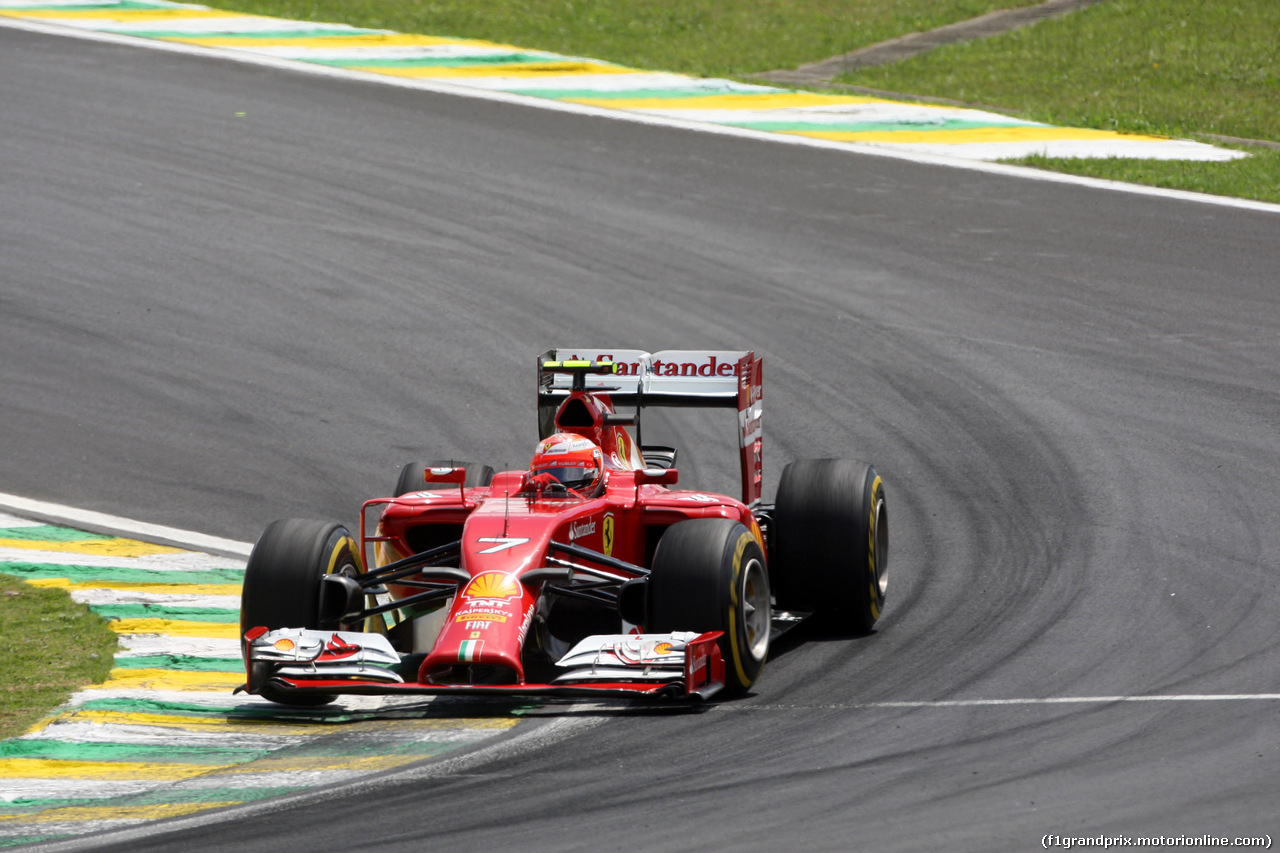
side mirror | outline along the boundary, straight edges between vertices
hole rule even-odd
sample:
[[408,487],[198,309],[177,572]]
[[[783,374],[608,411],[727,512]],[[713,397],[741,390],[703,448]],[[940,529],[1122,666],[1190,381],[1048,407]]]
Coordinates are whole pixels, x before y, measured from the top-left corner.
[[678,482],[678,473],[677,469],[647,468],[634,471],[635,482],[637,486],[649,484],[674,485]]
[[429,483],[448,483],[461,485],[465,483],[466,467],[434,467],[425,469],[424,474],[424,482]]
[[459,487],[462,506],[471,510],[476,505],[467,502],[466,491],[466,467],[432,467],[424,470],[424,481],[429,484],[455,484]]

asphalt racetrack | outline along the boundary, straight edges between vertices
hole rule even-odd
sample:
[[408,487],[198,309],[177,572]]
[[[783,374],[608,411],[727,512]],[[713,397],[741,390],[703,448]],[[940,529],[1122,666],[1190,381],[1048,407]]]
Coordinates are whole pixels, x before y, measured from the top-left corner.
[[[520,728],[560,725],[568,735],[444,773],[408,775],[325,799],[98,848],[143,851],[414,850],[1029,850],[1047,836],[1277,836],[1280,781],[1280,403],[1280,215],[577,116],[0,28],[0,491],[247,541],[277,516],[353,519],[363,498],[388,492],[400,464],[415,456],[455,456],[501,466],[523,466],[534,444],[533,357],[548,345],[753,348],[765,356],[766,494],[789,459],[833,455],[867,458],[885,476],[893,530],[889,606],[875,636],[781,643],[752,696],[685,714],[549,708]],[[732,419],[679,413],[645,427],[682,445],[681,484],[733,491]]]

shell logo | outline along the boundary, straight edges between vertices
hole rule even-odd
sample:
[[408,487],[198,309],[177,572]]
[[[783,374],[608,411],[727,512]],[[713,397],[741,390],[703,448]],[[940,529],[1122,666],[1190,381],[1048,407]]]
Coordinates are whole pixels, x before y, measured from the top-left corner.
[[510,599],[522,594],[521,586],[513,576],[499,572],[491,571],[479,574],[470,581],[463,592],[463,596],[467,598],[498,599]]
[[279,652],[289,652],[294,650],[296,646],[295,642],[293,640],[286,638],[280,638],[273,645],[274,649]]

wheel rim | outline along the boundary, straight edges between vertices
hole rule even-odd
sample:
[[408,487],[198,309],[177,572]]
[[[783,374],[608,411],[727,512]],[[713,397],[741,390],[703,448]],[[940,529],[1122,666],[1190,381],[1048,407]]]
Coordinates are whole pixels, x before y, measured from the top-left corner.
[[767,573],[761,561],[753,558],[749,560],[742,572],[741,602],[743,631],[745,636],[747,650],[754,660],[760,661],[764,659],[768,649],[771,625],[771,606]]
[[883,599],[887,585],[888,546],[888,529],[887,514],[884,500],[880,499],[876,503],[874,517],[874,566],[879,597]]

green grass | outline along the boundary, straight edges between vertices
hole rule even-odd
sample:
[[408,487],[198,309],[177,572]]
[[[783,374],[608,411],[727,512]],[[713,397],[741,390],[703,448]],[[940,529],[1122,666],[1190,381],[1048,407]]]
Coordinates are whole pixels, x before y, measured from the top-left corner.
[[1056,159],[1035,157],[1015,162],[1065,173],[1209,194],[1280,203],[1280,152],[1248,148],[1253,155],[1249,158],[1228,163],[1203,163],[1184,161],[1154,161],[1113,159]]
[[65,591],[33,587],[11,576],[0,574],[0,603],[5,617],[0,621],[0,683],[0,739],[18,735],[66,699],[77,687],[104,682],[111,667],[117,641],[105,620],[90,611],[87,606],[71,601]]
[[[893,65],[861,70],[839,78],[842,83],[998,107],[1010,113],[1054,124],[1211,140],[1206,134],[1280,142],[1280,1],[1263,0],[1113,0],[1064,17],[981,41],[948,46]],[[1033,165],[1107,178],[1280,202],[1280,151],[1244,146],[1254,157],[1228,164],[1141,161],[1029,160]]]
[[[1280,3],[1275,0],[1113,0],[991,39],[938,49],[921,57],[846,75],[838,82],[929,99],[948,99],[1054,124],[1203,139],[1209,134],[1280,142]],[[213,5],[246,12],[437,35],[476,38],[615,62],[634,67],[720,77],[738,77],[815,61],[894,37],[974,17],[994,9],[1036,5],[1034,0],[590,0],[213,0]],[[1280,202],[1280,151],[1248,145],[1250,159],[1228,163],[1029,159],[1022,162],[1043,168],[1189,190]]]

